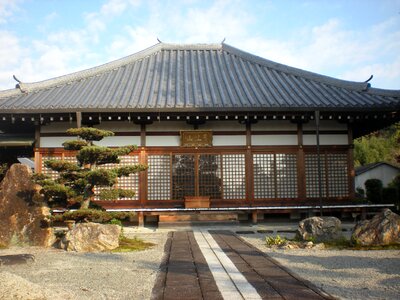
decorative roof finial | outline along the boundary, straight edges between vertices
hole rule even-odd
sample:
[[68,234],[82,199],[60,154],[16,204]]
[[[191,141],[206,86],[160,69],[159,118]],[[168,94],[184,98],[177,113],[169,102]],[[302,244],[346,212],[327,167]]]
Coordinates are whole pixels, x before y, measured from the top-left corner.
[[222,44],[225,42],[226,38],[225,36],[221,43]]
[[373,75],[372,75],[368,78],[370,79],[368,79],[364,82],[367,83],[371,80],[373,79]]
[[163,43],[162,42],[157,36],[157,40],[159,43]]
[[15,80],[19,83],[23,83],[18,79],[16,79],[18,78],[14,75],[13,76],[14,80]]

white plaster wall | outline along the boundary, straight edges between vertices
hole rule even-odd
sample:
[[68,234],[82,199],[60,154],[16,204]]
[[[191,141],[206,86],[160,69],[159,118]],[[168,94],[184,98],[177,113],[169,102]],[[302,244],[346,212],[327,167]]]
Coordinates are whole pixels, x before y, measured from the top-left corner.
[[180,136],[146,136],[146,146],[180,146]]
[[131,145],[135,145],[140,146],[140,136],[115,136],[111,137],[107,137],[100,141],[94,142],[94,144],[101,146],[113,147],[117,147]]
[[298,144],[297,135],[252,135],[252,145],[257,146],[267,146],[286,145],[296,145]]
[[193,126],[186,123],[186,121],[155,121],[154,123],[147,125],[146,126],[146,131],[153,131],[157,132],[168,131],[192,130],[193,130]]
[[[94,142],[96,145],[114,147],[132,145],[139,145],[140,141],[140,136],[114,136],[112,137],[105,137],[102,141]],[[65,136],[61,137],[40,137],[40,146],[46,148],[63,147],[62,143],[68,140],[73,140],[76,138],[72,136]]]
[[[126,122],[103,122],[93,127],[106,130],[110,130],[114,132],[140,132],[140,125],[132,123]],[[49,124],[41,126],[41,133],[65,133],[67,129],[76,127],[76,122],[54,122]]]
[[245,146],[246,144],[246,136],[244,135],[227,135],[215,136],[214,134],[213,139],[213,146]]
[[96,128],[97,128],[105,130],[110,130],[114,132],[140,132],[140,125],[138,125],[132,122],[124,121],[126,122],[108,121],[102,121],[101,123],[94,126]]
[[279,131],[286,130],[284,131],[293,130],[297,131],[297,125],[287,120],[260,120],[256,123],[251,125],[251,130],[258,131]]
[[[338,121],[334,120],[320,120],[320,130],[347,130],[347,124],[343,123],[339,123]],[[316,130],[316,127],[315,120],[311,120],[307,123],[303,124],[303,130]]]
[[40,132],[43,133],[65,133],[67,129],[76,127],[76,122],[54,122],[46,125],[42,125],[40,128]]
[[[348,145],[348,138],[347,134],[320,134],[320,145]],[[316,145],[316,135],[303,135],[303,144],[306,145]]]
[[380,166],[361,174],[357,176],[355,176],[355,186],[356,188],[360,187],[364,189],[365,191],[365,182],[369,179],[380,179],[382,182],[384,187],[385,187],[391,182],[392,182],[396,175],[400,173],[398,169],[392,167],[387,165],[380,165]]
[[237,121],[224,121],[220,120],[222,121],[208,121],[203,125],[199,125],[199,130],[203,130],[222,131],[245,131],[247,127],[243,124],[241,124]]
[[40,147],[48,148],[63,147],[62,144],[64,142],[67,140],[73,140],[74,138],[75,137],[68,136],[64,136],[62,137],[41,137],[40,140]]

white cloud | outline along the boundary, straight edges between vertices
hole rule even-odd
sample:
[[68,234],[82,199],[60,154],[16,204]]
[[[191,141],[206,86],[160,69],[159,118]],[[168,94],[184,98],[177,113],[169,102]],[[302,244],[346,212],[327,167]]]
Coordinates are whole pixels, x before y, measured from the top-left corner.
[[[297,34],[289,37],[275,38],[255,34],[252,26],[260,20],[254,20],[242,1],[216,0],[209,5],[197,0],[167,1],[137,1],[110,0],[94,11],[88,13],[84,16],[85,26],[72,30],[62,29],[48,32],[46,38],[30,41],[9,31],[1,31],[2,40],[0,47],[0,89],[13,87],[16,83],[11,79],[12,73],[25,82],[42,80],[90,67],[140,51],[156,43],[158,36],[163,42],[190,43],[217,43],[226,37],[226,43],[262,57],[292,66],[340,78],[362,82],[374,73],[373,85],[381,87],[395,86],[399,88],[400,68],[400,22],[398,18],[393,18],[360,30],[349,30],[340,19],[332,19],[316,26],[296,29]],[[113,36],[109,37],[109,24],[127,13],[131,13],[139,8],[151,12],[145,19],[134,20],[126,24]],[[0,0],[0,23],[10,17],[18,8],[14,1]],[[48,15],[45,22],[51,22],[56,15],[56,11]],[[100,44],[107,37],[109,43],[105,45]],[[51,30],[51,26],[44,26],[44,31]]]
[[19,12],[17,11],[19,10],[18,5],[21,1],[22,0],[0,0],[0,24],[5,23],[7,23],[9,18],[13,16],[15,12]]

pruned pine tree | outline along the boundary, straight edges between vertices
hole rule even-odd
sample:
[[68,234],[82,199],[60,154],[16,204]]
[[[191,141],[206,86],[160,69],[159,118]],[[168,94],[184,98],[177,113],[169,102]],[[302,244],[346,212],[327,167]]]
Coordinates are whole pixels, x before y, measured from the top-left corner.
[[41,192],[46,202],[53,206],[68,206],[79,203],[81,209],[89,208],[90,203],[95,198],[94,187],[100,187],[101,191],[98,197],[102,200],[112,200],[120,198],[130,198],[136,195],[134,191],[114,187],[119,177],[125,176],[146,170],[147,166],[139,164],[108,169],[100,168],[101,165],[110,164],[118,164],[120,161],[119,156],[128,154],[136,149],[136,146],[127,146],[114,149],[95,145],[93,141],[99,141],[106,137],[115,135],[112,131],[101,130],[94,128],[72,128],[67,130],[67,134],[73,136],[79,136],[78,140],[70,140],[63,143],[64,150],[77,150],[76,158],[78,164],[61,160],[49,160],[45,161],[45,166],[50,169],[58,172],[59,177],[54,180],[43,174],[34,174],[34,181],[43,187]]

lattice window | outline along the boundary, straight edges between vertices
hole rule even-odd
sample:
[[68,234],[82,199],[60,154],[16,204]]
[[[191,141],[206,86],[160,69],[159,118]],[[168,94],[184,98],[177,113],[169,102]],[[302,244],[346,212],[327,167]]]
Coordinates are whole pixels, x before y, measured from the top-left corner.
[[347,154],[338,153],[336,154],[328,154],[327,157],[328,175],[329,187],[328,189],[330,197],[343,197],[348,196],[349,192],[348,189],[347,158]]
[[226,154],[222,155],[223,167],[223,189],[224,193],[223,198],[226,199],[244,199],[246,192],[245,166],[245,154]]
[[57,172],[45,167],[45,161],[48,160],[62,160],[74,163],[77,163],[76,157],[72,156],[65,156],[64,158],[61,156],[42,156],[42,173],[47,175],[51,177],[53,180],[58,178],[59,177],[58,172]]
[[282,154],[284,153],[276,154],[270,153],[268,154],[253,154],[253,161],[254,183],[254,196],[256,199],[271,198],[293,198],[297,197],[297,154]]
[[172,198],[176,200],[183,200],[185,196],[195,196],[195,159],[194,155],[172,155],[172,184],[173,182],[172,191]]
[[170,155],[149,155],[148,158],[148,193],[148,200],[169,200],[171,197],[171,159]]
[[41,172],[46,175],[47,175],[52,179],[54,180],[58,178],[59,177],[58,172],[52,170],[46,167],[45,166],[45,161],[50,160],[62,160],[62,156],[42,156],[41,167]]
[[199,196],[208,196],[213,199],[222,199],[222,189],[221,166],[221,155],[205,154],[199,156],[199,163],[198,161],[199,168],[198,172],[199,182]]
[[[116,188],[127,189],[135,191],[135,196],[132,198],[120,198],[114,200],[138,200],[139,194],[138,196],[139,182],[139,177],[138,173],[127,176],[123,176],[119,178],[117,183],[115,186]],[[138,156],[124,155],[126,156],[120,156],[120,164],[108,164],[100,165],[99,168],[109,169],[113,169],[113,168],[138,164]],[[107,187],[94,187],[95,196],[95,200],[100,200],[98,195],[101,190],[107,189]]]
[[254,186],[254,198],[276,198],[275,189],[275,180],[276,176],[275,171],[275,163],[274,154],[253,154]]
[[297,197],[297,154],[276,154],[275,159],[276,157],[276,162],[277,198],[293,198]]
[[[306,193],[307,197],[312,198],[319,198],[319,187],[318,164],[318,158],[317,154],[305,154],[305,160],[306,182]],[[321,179],[322,197],[326,197],[326,184],[325,155],[323,154],[320,155]]]

